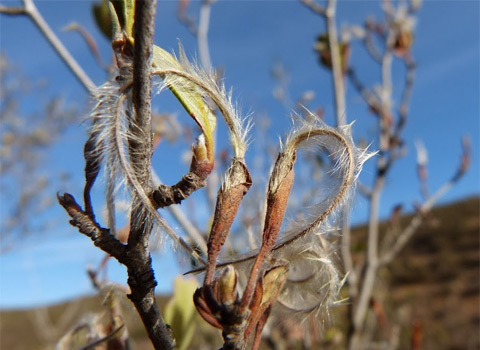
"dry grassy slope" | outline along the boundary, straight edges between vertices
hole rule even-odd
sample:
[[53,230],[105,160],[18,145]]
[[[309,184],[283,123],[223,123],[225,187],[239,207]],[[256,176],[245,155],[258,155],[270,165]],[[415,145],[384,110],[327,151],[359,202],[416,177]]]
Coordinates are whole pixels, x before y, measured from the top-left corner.
[[[69,329],[77,324],[83,318],[90,314],[102,314],[105,310],[100,297],[94,296],[79,299],[44,308],[50,321],[46,324],[38,321],[38,310],[0,311],[0,350],[49,350],[54,349],[56,343]],[[129,333],[132,338],[135,345],[134,349],[153,349],[139,318],[132,304],[126,298],[122,303],[122,308]],[[67,323],[61,323],[61,318],[66,312],[70,313],[72,311],[79,315]],[[159,296],[156,300],[162,308],[170,297]],[[52,334],[52,339],[49,341],[48,333]]]
[[[400,324],[403,330],[402,334],[401,349],[409,349],[412,325],[415,321],[421,325],[423,334],[422,350],[480,350],[479,330],[480,324],[480,296],[480,199],[476,197],[433,209],[433,225],[423,225],[388,269],[381,271],[377,293],[386,299],[385,305],[390,324]],[[353,230],[353,236],[356,242],[358,251],[363,251],[365,247],[365,227],[360,227]],[[401,221],[401,227],[405,227],[412,216],[404,216]],[[385,232],[387,227],[385,222],[381,227],[381,232]]]
[[[415,320],[423,325],[423,350],[479,350],[479,291],[480,262],[479,257],[479,202],[477,197],[434,209],[434,217],[439,220],[439,227],[425,227],[421,229],[395,262],[390,272],[382,271],[382,281],[388,281],[392,287],[384,290],[388,297],[387,312],[391,323],[401,324],[403,328],[401,349],[408,349],[411,325]],[[34,350],[53,349],[53,344],[47,345],[41,334],[47,327],[41,327],[40,331],[34,327],[35,314],[32,310],[0,311],[0,350]],[[62,314],[75,302],[81,304],[78,310],[79,318],[89,312],[99,312],[102,308],[100,299],[96,297],[88,297],[80,300],[48,307],[47,312],[53,324],[57,323]],[[124,306],[127,316],[127,326],[135,342],[135,349],[152,349],[145,340],[145,333],[131,305],[127,301]],[[358,251],[363,249],[365,228],[354,229]],[[159,298],[162,306],[167,298]],[[408,217],[404,217],[402,223],[408,222]],[[60,335],[66,330],[59,330]],[[65,329],[73,325],[67,324]]]
[[420,229],[392,267],[390,281],[391,299],[396,307],[404,305],[410,315],[411,320],[421,322],[424,333],[423,350],[475,350],[480,349],[479,333],[480,329],[479,279],[480,275],[480,245],[479,198],[472,198],[448,206],[437,208],[434,213],[434,219],[438,221],[438,226],[432,229],[427,227]]

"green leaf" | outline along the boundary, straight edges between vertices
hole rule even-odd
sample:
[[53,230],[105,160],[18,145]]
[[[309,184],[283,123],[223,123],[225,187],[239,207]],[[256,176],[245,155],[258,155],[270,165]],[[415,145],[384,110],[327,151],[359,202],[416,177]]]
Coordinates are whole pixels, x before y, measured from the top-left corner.
[[283,286],[286,280],[288,271],[288,265],[279,265],[271,268],[265,272],[262,283],[263,291],[262,299],[261,304],[265,304],[269,303],[277,297]]
[[196,325],[195,321],[196,315],[196,310],[193,301],[193,295],[198,286],[196,279],[191,277],[188,278],[181,276],[174,281],[174,294],[171,300],[167,304],[164,309],[164,321],[170,325],[173,332],[173,336],[176,342],[176,349],[181,350],[187,349],[193,337]]
[[103,0],[99,3],[93,3],[92,8],[93,14],[97,25],[105,36],[110,39],[112,39],[114,33],[124,31],[129,39],[133,41],[133,33],[135,5],[134,0]]
[[[213,135],[216,125],[216,116],[210,109],[199,90],[194,83],[183,77],[177,77],[172,74],[165,74],[164,78],[171,78],[168,87],[186,110],[199,126],[205,138],[205,144],[200,142],[197,150],[195,150],[195,156],[204,154],[209,163],[213,164],[214,158],[214,144]],[[135,4],[133,0],[102,0],[101,3],[93,5],[93,11],[97,24],[104,34],[112,38],[122,32],[124,32],[128,41],[133,44],[133,35]],[[165,70],[173,69],[184,72],[192,70],[190,66],[185,67],[171,54],[157,46],[154,46],[153,59],[153,67]],[[198,162],[204,159],[197,159]]]
[[[168,84],[169,88],[192,118],[193,118],[200,128],[205,137],[205,143],[207,150],[207,156],[209,160],[213,162],[213,135],[216,125],[216,117],[209,107],[200,93],[193,83],[185,78],[173,75],[165,74],[166,78],[171,78]],[[154,46],[153,61],[153,66],[162,70],[174,69],[181,71],[186,71],[185,67],[171,54],[157,46]]]
[[92,10],[96,24],[101,31],[108,39],[112,39],[112,21],[110,12],[109,7],[108,0],[103,0],[99,3],[92,3]]
[[121,18],[120,24],[122,25],[122,29],[126,32],[127,36],[128,37],[133,39],[134,16],[135,12],[135,4],[134,0],[114,0],[113,2],[118,14],[120,10],[123,17],[123,22]]

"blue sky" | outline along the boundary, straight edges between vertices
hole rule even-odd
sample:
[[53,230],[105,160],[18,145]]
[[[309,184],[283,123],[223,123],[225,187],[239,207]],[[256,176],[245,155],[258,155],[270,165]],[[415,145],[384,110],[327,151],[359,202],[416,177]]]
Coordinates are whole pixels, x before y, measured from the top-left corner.
[[[471,170],[454,189],[443,198],[441,203],[479,194],[479,51],[479,1],[424,1],[418,20],[413,52],[418,68],[410,110],[410,117],[404,136],[408,146],[408,154],[397,163],[382,197],[381,215],[386,216],[394,205],[401,202],[410,210],[414,201],[421,199],[416,173],[414,141],[421,138],[429,152],[429,184],[432,192],[451,177],[458,163],[461,136],[468,135],[472,138],[473,155]],[[212,7],[209,40],[212,63],[225,69],[225,84],[233,89],[235,98],[245,113],[250,113],[253,122],[260,123],[265,115],[273,121],[267,137],[275,141],[289,129],[288,110],[274,99],[272,92],[275,86],[270,73],[273,63],[280,60],[290,74],[289,93],[295,101],[307,89],[317,93],[311,107],[324,106],[326,113],[326,122],[333,123],[333,104],[329,72],[319,66],[313,47],[316,36],[324,31],[324,22],[297,1],[218,1]],[[54,230],[25,238],[12,250],[0,255],[0,308],[26,307],[46,303],[51,303],[93,292],[85,272],[87,264],[97,265],[104,255],[91,245],[90,241],[68,225],[66,215],[58,208],[50,212],[58,223]],[[83,106],[87,100],[86,94],[30,21],[25,18],[0,16],[0,50],[32,80],[48,79],[49,84],[36,102],[40,105],[50,96],[60,95],[73,104]],[[104,82],[107,76],[95,63],[84,43],[75,33],[63,33],[60,29],[74,20],[88,28],[97,40],[104,60],[108,61],[111,56],[108,44],[94,27],[90,9],[91,1],[42,1],[36,3],[44,17],[96,84]],[[61,170],[66,168],[74,174],[75,187],[68,190],[79,196],[81,191],[83,162],[82,149],[85,138],[85,124],[79,123],[70,128],[45,158],[45,169]],[[196,54],[195,38],[176,20],[176,1],[159,1],[157,13],[156,44],[168,50],[177,50],[179,41],[191,58]],[[352,87],[348,85],[347,100],[347,117],[349,121],[356,120],[353,136],[357,139],[373,135],[375,120]],[[361,24],[370,13],[377,19],[382,19],[378,1],[340,1],[337,13],[339,25]],[[169,249],[154,254],[155,271],[159,281],[158,292],[168,292],[176,275],[186,269],[178,264]],[[169,163],[169,172],[156,169],[164,181],[172,184],[187,168],[174,155],[179,146],[159,152],[155,165]],[[362,79],[369,83],[379,82],[379,73],[359,46],[353,46],[352,61]],[[172,98],[156,100],[155,109],[177,114],[183,122],[187,118]],[[359,200],[354,207],[353,222],[366,221],[367,203]],[[125,271],[113,260],[109,268],[109,277],[118,282],[125,282]],[[371,161],[361,178],[368,184],[374,169]],[[192,2],[190,14],[197,15],[199,2]],[[8,210],[8,198],[2,197],[2,210]],[[23,107],[25,112],[35,111],[35,103]],[[1,1],[5,5],[19,5],[17,1]],[[393,88],[400,92],[403,79]],[[397,63],[399,72],[396,76],[401,76],[401,64]],[[256,149],[254,131],[252,149]],[[220,142],[226,143],[220,132]]]

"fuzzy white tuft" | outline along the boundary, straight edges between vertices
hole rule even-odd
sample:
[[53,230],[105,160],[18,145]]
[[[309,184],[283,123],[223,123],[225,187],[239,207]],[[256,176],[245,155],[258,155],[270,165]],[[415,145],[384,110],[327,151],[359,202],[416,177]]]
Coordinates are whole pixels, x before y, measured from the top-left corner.
[[308,313],[315,312],[335,304],[342,283],[335,259],[335,250],[327,239],[329,233],[338,231],[335,225],[337,214],[347,212],[352,201],[356,185],[356,181],[365,161],[374,155],[365,149],[359,149],[354,145],[351,134],[351,124],[333,128],[327,125],[311,112],[308,120],[295,119],[293,131],[289,135],[283,147],[283,152],[295,152],[302,149],[327,152],[333,168],[328,172],[329,178],[327,194],[321,201],[306,209],[302,216],[302,221],[296,222],[283,232],[274,249],[274,258],[290,261],[289,279],[278,301],[284,306],[295,311],[302,311]]
[[[358,148],[354,145],[351,134],[351,124],[335,128],[330,127],[311,113],[308,120],[295,119],[293,129],[282,145],[282,152],[293,159],[296,152],[301,149],[326,152],[331,160],[332,168],[328,174],[330,178],[328,193],[320,202],[307,209],[302,216],[302,221],[297,221],[281,234],[272,252],[270,263],[277,261],[287,261],[289,265],[288,279],[278,299],[280,305],[301,315],[316,314],[322,310],[328,310],[329,306],[338,304],[338,293],[345,280],[340,277],[335,246],[328,241],[328,234],[339,231],[335,226],[336,215],[349,209],[355,189],[356,181],[365,161],[375,154]],[[258,250],[217,265],[235,264],[238,272],[248,274],[254,257]],[[275,179],[271,179],[271,184],[275,185]],[[319,186],[312,182],[311,186]],[[241,281],[246,278],[241,276]]]
[[[200,263],[204,262],[193,249],[179,236],[175,232],[154,208],[147,194],[136,178],[131,166],[127,149],[128,142],[132,141],[132,135],[129,131],[132,127],[134,111],[127,83],[121,87],[116,81],[112,80],[99,87],[94,95],[96,103],[91,112],[92,125],[89,131],[90,139],[94,141],[94,146],[87,156],[98,158],[104,170],[107,188],[106,198],[107,204],[107,221],[110,229],[115,233],[115,195],[119,187],[126,186],[132,194],[136,194],[156,222],[156,227],[160,227],[173,240],[175,248],[179,246],[186,250],[190,255]],[[125,76],[123,81],[129,81],[132,76]],[[148,142],[145,140],[134,140],[138,142]]]
[[[132,73],[127,63],[118,81],[112,80],[99,87],[93,96],[96,103],[91,112],[92,126],[90,130],[90,139],[94,145],[87,157],[96,158],[104,170],[106,182],[107,220],[108,225],[115,233],[115,201],[116,193],[121,186],[125,186],[140,199],[156,222],[156,228],[161,227],[172,239],[175,246],[181,246],[194,258],[199,262],[204,262],[193,249],[180,237],[174,231],[153,207],[148,195],[137,180],[130,164],[131,155],[128,151],[128,143],[133,141],[131,130],[135,119],[130,90],[132,78]],[[215,115],[208,109],[207,101],[213,101],[223,116],[229,128],[231,141],[236,158],[244,158],[248,143],[247,136],[250,125],[248,121],[244,127],[244,121],[233,106],[231,92],[227,93],[223,84],[218,84],[214,72],[202,70],[197,66],[189,63],[183,50],[180,48],[179,60],[157,47],[154,52],[152,75],[158,75],[162,78],[160,84],[154,82],[154,89],[160,93],[165,87],[180,90],[182,95],[180,99],[183,104],[187,98],[188,105],[184,105],[202,129],[203,137],[211,137],[216,125]],[[138,139],[134,142],[145,142],[147,141]]]

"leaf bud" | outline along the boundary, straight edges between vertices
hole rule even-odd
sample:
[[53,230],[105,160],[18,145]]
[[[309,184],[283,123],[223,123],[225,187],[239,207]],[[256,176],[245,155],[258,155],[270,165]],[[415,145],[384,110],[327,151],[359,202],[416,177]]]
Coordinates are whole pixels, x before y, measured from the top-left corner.
[[237,285],[237,274],[235,270],[232,265],[228,265],[222,272],[218,279],[218,291],[220,300],[222,304],[227,306],[232,304],[238,300],[238,294],[236,289]]
[[192,147],[193,156],[190,168],[191,173],[192,172],[204,180],[211,172],[213,168],[213,162],[209,158],[204,136],[202,133]]
[[288,265],[279,265],[272,268],[266,271],[263,278],[263,293],[262,300],[261,304],[268,304],[275,300],[280,292],[287,278],[288,269]]

